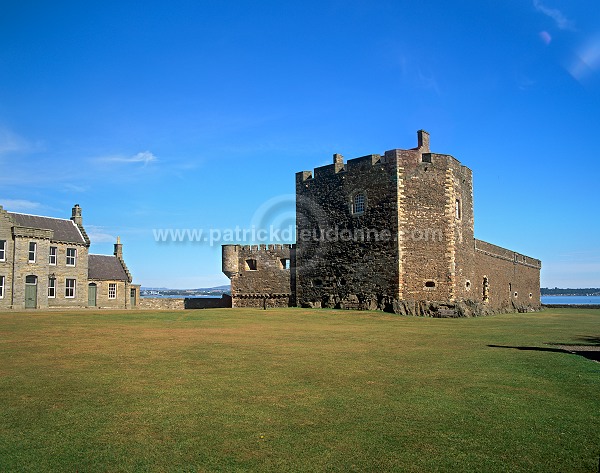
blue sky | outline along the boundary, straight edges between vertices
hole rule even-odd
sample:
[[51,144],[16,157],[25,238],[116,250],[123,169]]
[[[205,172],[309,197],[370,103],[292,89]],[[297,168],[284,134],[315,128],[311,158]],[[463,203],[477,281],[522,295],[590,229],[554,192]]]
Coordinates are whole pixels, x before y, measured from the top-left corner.
[[220,270],[220,245],[203,242],[156,242],[153,229],[232,229],[269,221],[287,225],[293,212],[294,173],[330,162],[333,152],[349,158],[416,146],[416,129],[429,130],[433,152],[451,154],[474,171],[475,236],[543,260],[542,286],[600,287],[600,3],[589,1],[567,0],[443,1],[286,1],[78,2],[5,2],[0,22],[0,204],[12,211],[69,218],[72,204],[80,203],[94,253],[111,253],[115,236],[121,235],[125,258],[138,284],[187,288],[227,284]]

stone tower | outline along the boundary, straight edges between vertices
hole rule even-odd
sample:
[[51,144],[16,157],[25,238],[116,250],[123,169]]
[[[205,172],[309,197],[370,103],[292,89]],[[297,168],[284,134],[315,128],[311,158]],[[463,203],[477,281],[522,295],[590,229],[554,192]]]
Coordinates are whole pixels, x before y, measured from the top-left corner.
[[332,164],[296,173],[296,245],[223,246],[223,272],[231,278],[233,306],[288,305],[358,309],[377,309],[398,313],[444,316],[481,314],[499,311],[532,310],[540,307],[540,261],[474,238],[472,171],[452,156],[430,152],[430,134],[420,129],[417,133],[417,148],[397,149],[345,161],[342,155],[334,153]]
[[333,164],[314,169],[314,174],[305,171],[296,174],[297,216],[297,297],[299,303],[317,306],[392,309],[400,301],[427,301],[452,302],[463,295],[473,276],[473,216],[471,171],[451,156],[432,153],[429,147],[429,134],[421,129],[418,133],[418,147],[409,150],[395,149],[380,155],[372,155],[349,160],[345,165],[340,154],[334,155]]

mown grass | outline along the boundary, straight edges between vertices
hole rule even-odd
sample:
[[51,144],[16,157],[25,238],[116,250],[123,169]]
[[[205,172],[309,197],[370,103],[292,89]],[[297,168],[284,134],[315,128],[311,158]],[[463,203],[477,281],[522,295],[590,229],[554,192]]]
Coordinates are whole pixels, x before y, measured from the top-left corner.
[[174,312],[134,312],[0,313],[0,471],[107,471],[292,471],[541,471],[597,471],[600,448],[600,364],[573,354],[552,351],[548,343],[583,343],[600,338],[600,310],[555,309],[533,314],[513,314],[473,319],[436,319],[399,317],[376,313],[294,309],[268,310],[218,309]]

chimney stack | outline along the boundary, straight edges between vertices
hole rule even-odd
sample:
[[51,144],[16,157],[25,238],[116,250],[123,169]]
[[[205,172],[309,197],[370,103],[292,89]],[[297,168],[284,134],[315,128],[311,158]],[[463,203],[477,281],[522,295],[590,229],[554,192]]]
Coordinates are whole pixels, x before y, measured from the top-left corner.
[[118,259],[122,260],[122,245],[120,241],[120,237],[118,235],[116,243],[114,245],[114,257],[115,255]]
[[82,213],[81,208],[79,204],[75,204],[75,205],[72,209],[72,215],[71,219],[74,223],[80,227],[82,226]]
[[430,152],[430,142],[429,133],[426,131],[421,129],[417,131],[418,137],[418,146],[419,150],[423,152],[428,153]]

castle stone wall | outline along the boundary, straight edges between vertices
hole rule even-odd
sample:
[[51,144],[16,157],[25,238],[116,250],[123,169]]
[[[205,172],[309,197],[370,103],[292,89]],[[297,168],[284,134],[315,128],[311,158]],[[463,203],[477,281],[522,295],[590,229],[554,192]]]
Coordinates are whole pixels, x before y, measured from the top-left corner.
[[540,279],[541,261],[480,240],[476,240],[475,263],[475,280],[472,284],[471,294],[471,300],[484,302],[492,311],[516,311],[539,310],[541,306]]
[[223,256],[223,270],[231,280],[232,307],[286,307],[294,304],[293,294],[295,251],[295,245],[279,244],[268,245],[263,244],[259,245],[226,245],[222,246]]
[[[382,308],[398,295],[399,264],[396,237],[398,230],[398,203],[394,198],[398,180],[396,162],[376,154],[349,160],[344,166],[341,155],[334,155],[334,164],[314,169],[314,177],[305,171],[296,175],[297,217],[297,297],[299,305],[369,309]],[[355,199],[360,193],[364,198],[364,213],[354,209]]]

